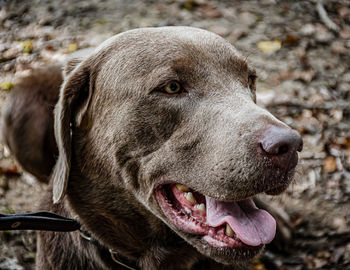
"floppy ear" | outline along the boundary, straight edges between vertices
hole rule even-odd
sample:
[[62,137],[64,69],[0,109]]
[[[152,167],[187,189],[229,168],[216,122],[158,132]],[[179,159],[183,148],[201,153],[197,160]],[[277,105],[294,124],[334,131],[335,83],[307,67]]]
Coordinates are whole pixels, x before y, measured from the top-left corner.
[[87,109],[91,95],[92,90],[90,86],[90,72],[89,65],[84,61],[71,70],[61,88],[59,100],[55,108],[55,136],[58,147],[59,154],[58,159],[54,168],[52,176],[53,190],[53,202],[57,203],[61,201],[65,194],[70,173],[71,159],[72,125],[79,126]]
[[76,68],[78,64],[82,62],[82,59],[77,58],[73,58],[69,60],[68,60],[66,64],[64,66],[63,72],[64,78],[68,77],[71,72]]

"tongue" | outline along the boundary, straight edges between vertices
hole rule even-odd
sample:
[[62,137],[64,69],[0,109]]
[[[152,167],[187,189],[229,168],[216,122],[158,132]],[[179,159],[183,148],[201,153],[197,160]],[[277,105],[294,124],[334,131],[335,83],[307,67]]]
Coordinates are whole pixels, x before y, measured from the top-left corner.
[[239,238],[244,243],[251,246],[257,246],[269,243],[273,240],[276,230],[276,221],[267,211],[258,209],[255,205],[252,199],[248,199],[236,202],[225,202],[216,200],[207,196],[206,197],[206,207],[207,221],[210,226],[215,227],[228,223]]

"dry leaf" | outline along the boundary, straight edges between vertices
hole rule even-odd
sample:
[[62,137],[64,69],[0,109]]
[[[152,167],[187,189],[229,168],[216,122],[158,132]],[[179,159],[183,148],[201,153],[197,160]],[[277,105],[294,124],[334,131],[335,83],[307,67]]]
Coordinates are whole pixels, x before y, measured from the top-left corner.
[[299,38],[298,36],[289,34],[289,35],[286,36],[284,40],[284,42],[291,45],[295,45],[299,42]]
[[19,174],[19,170],[18,166],[11,161],[7,160],[1,160],[0,163],[0,172],[1,174],[12,175],[17,175]]
[[213,19],[219,18],[222,17],[222,12],[218,9],[215,7],[213,7],[205,5],[199,8],[199,10],[201,14],[204,18]]
[[347,26],[343,28],[340,32],[340,37],[347,40],[350,40],[350,27]]
[[345,140],[345,145],[348,146],[346,147],[350,149],[350,137],[347,137]]
[[0,86],[1,90],[7,91],[11,90],[14,86],[14,84],[10,82],[3,82]]
[[259,41],[257,45],[260,50],[266,53],[271,54],[281,49],[282,43],[282,41],[280,40],[274,40],[270,41]]
[[325,172],[330,173],[336,171],[338,168],[336,161],[336,160],[333,156],[329,156],[324,160],[323,164],[323,168]]
[[70,53],[71,53],[76,51],[77,49],[77,44],[75,43],[71,43],[70,45],[69,43],[68,50]]
[[302,80],[306,82],[311,82],[315,76],[315,72],[314,70],[310,68],[311,69],[300,71],[295,71],[293,75],[294,79],[298,79]]
[[32,41],[30,40],[25,40],[27,41],[23,41],[22,44],[22,51],[25,53],[30,54],[32,52],[33,46]]
[[338,247],[333,251],[330,261],[334,263],[337,263],[342,256],[343,256],[345,252],[345,247],[343,246],[339,246],[341,247]]
[[345,54],[347,50],[344,44],[344,42],[340,41],[334,41],[333,43],[332,41],[331,48],[332,52],[338,54]]

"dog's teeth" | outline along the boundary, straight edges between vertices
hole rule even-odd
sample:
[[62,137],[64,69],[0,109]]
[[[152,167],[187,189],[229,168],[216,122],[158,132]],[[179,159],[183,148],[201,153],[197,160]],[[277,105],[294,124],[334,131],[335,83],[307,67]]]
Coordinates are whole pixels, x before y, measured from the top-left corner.
[[176,188],[181,191],[186,192],[190,191],[190,188],[184,185],[180,184],[176,184]]
[[198,210],[199,210],[205,214],[206,212],[206,208],[204,204],[202,202],[201,204],[197,204],[193,207]]
[[225,234],[230,237],[234,236],[234,232],[228,223],[227,225],[226,223],[226,227]]
[[192,192],[186,192],[185,191],[184,196],[186,199],[187,200],[192,204],[196,204],[197,203],[196,200],[193,195]]

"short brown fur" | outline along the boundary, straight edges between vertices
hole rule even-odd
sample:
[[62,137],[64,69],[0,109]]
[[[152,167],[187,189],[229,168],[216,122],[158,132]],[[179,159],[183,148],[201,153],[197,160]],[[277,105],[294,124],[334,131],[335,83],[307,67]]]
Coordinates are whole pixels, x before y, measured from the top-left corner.
[[[154,189],[170,180],[182,183],[204,194],[220,200],[240,200],[281,185],[288,186],[291,178],[274,171],[271,164],[258,162],[255,146],[257,139],[266,128],[272,125],[290,129],[254,103],[255,87],[249,79],[249,74],[255,74],[234,48],[220,37],[200,29],[184,27],[167,27],[134,30],[115,36],[81,60],[71,60],[66,66],[64,80],[55,110],[55,132],[59,153],[48,190],[42,201],[42,208],[72,218],[77,217],[85,229],[105,247],[115,249],[123,256],[134,261],[143,269],[241,269],[250,267],[250,259],[243,259],[234,253],[228,254],[212,249],[195,237],[179,230],[165,217],[154,196]],[[40,232],[38,244],[37,269],[123,269],[111,259],[109,253],[80,237],[79,232],[67,233]],[[34,75],[28,79],[25,88],[32,92],[34,97],[41,93],[53,93],[54,98],[42,103],[34,99],[30,101],[35,111],[48,107],[47,117],[52,117],[52,102],[56,102],[61,78],[58,68],[52,73],[45,73],[45,82],[38,84]],[[11,144],[11,137],[15,140],[21,124],[8,121],[16,112],[14,100],[23,100],[22,96],[17,95],[12,98],[5,117],[7,143],[23,167],[40,179],[47,179],[47,170],[36,172],[29,159],[19,159],[24,155]],[[170,81],[180,81],[188,91],[185,95],[171,97],[160,93],[163,85]],[[48,147],[49,161],[55,154],[55,148]],[[24,128],[25,136],[33,138],[30,128]],[[28,98],[28,93],[20,86],[18,91]],[[38,121],[35,116],[27,121],[32,124]],[[42,130],[52,129],[48,124]],[[46,151],[40,152],[43,160]],[[42,133],[37,138],[47,138]],[[25,140],[26,146],[33,147]]]

